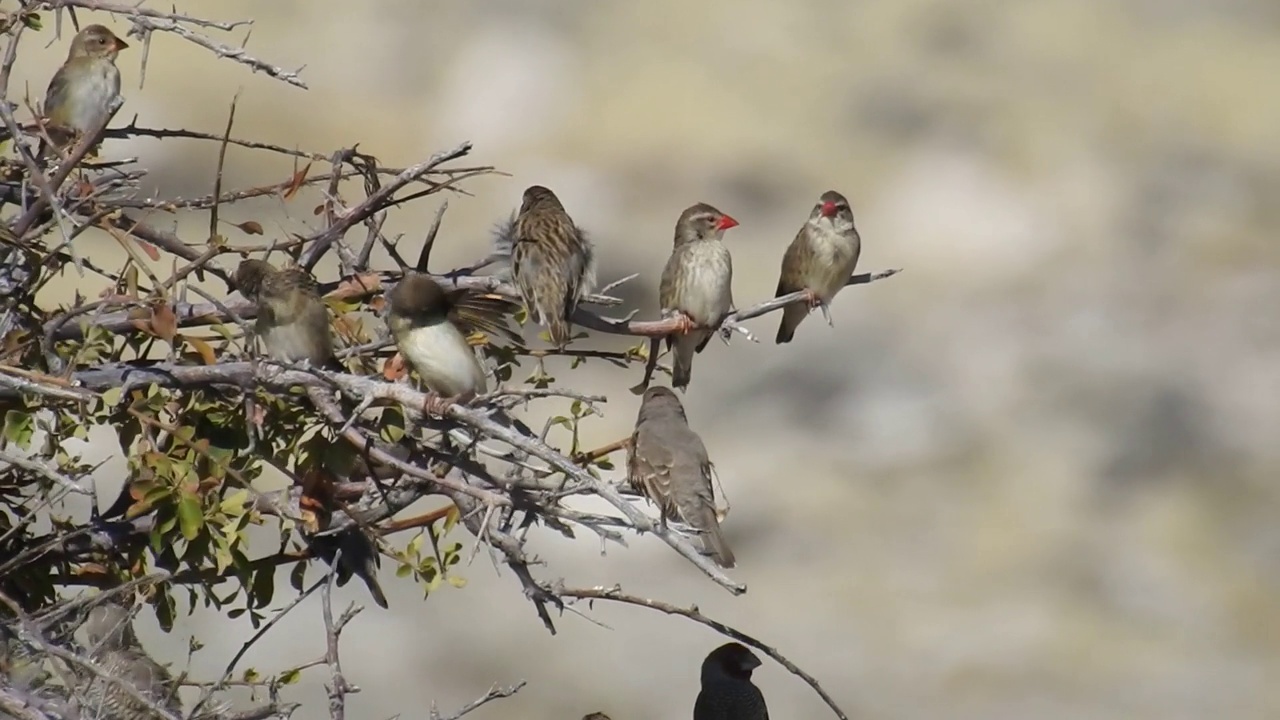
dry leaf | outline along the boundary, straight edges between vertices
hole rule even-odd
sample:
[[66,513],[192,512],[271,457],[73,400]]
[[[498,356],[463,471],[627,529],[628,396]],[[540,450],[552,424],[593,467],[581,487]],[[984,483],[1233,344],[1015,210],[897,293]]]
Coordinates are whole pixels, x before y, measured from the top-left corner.
[[305,167],[295,173],[291,179],[282,196],[284,200],[289,200],[295,195],[305,182],[311,165],[310,161]]
[[247,221],[236,225],[241,231],[251,235],[260,235],[264,234],[264,230],[261,224],[255,221]]
[[183,338],[187,344],[191,346],[200,356],[205,365],[212,365],[216,364],[217,360],[216,354],[212,346],[204,340],[199,338],[184,336]]
[[168,304],[163,301],[152,305],[150,323],[152,332],[157,336],[167,341],[172,342],[177,333],[178,323],[176,315]]
[[134,238],[136,243],[152,261],[157,261],[161,258],[158,249],[153,245],[147,242]]
[[336,289],[326,296],[332,298],[344,299],[365,294],[376,291],[382,288],[382,283],[380,275],[376,273],[370,272],[352,276],[340,282]]
[[395,382],[407,374],[404,357],[398,352],[385,362],[383,372],[384,379]]

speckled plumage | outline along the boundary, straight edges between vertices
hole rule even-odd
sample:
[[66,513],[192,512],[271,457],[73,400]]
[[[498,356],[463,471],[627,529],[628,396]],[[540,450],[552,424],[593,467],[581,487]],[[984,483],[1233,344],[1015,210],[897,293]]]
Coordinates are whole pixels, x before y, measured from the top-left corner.
[[[860,253],[860,238],[854,226],[854,218],[847,199],[832,189],[823,194],[812,210],[810,216],[784,254],[776,297],[807,289],[824,305],[829,305],[835,296],[847,283],[857,265]],[[808,306],[797,302],[785,307],[776,338],[776,344],[791,342],[798,326],[812,309]]]
[[[119,605],[104,603],[92,608],[83,626],[87,640],[88,657],[111,678],[128,683],[155,705],[181,718],[181,705],[172,686],[172,678],[168,671],[149,657],[141,647],[133,633],[127,610]],[[82,716],[99,720],[151,720],[160,716],[116,683],[85,672],[79,692],[82,703]]]
[[761,665],[760,660],[746,647],[736,642],[729,642],[715,649],[704,659],[701,669],[701,689],[694,705],[693,720],[768,720],[767,706],[762,693],[751,681],[752,671]]
[[690,428],[681,401],[668,387],[654,386],[645,391],[627,457],[628,479],[633,488],[658,505],[663,523],[672,516],[698,531],[703,553],[710,556],[722,567],[733,568],[736,561],[722,535],[716,512],[712,479],[712,464],[701,438]]
[[417,372],[429,390],[445,397],[487,392],[487,377],[474,349],[467,343],[467,335],[476,330],[517,343],[520,338],[509,327],[506,319],[516,308],[515,303],[499,295],[469,290],[445,291],[431,276],[411,272],[397,284],[388,295],[388,325],[400,351]]
[[570,318],[580,299],[592,290],[595,283],[595,265],[594,250],[587,236],[572,220],[555,194],[546,187],[535,185],[525,189],[520,208],[512,222],[499,233],[498,248],[509,247],[512,279],[521,294],[531,320],[547,327],[552,343],[562,347],[568,343],[571,331]]
[[[54,74],[47,88],[42,111],[48,123],[47,133],[57,146],[63,146],[75,137],[75,133],[87,133],[103,120],[115,98],[120,95],[121,77],[115,62],[119,51],[129,46],[104,26],[95,24],[85,27],[73,38],[67,59]],[[46,150],[42,142],[41,153]]]
[[337,370],[342,369],[334,357],[329,315],[314,278],[299,268],[276,269],[265,261],[251,259],[240,262],[232,281],[243,296],[257,305],[255,331],[267,355],[276,361],[289,363],[307,361],[313,366]]
[[673,347],[673,385],[684,390],[690,382],[694,353],[702,350],[715,331],[714,327],[733,306],[732,293],[732,260],[728,249],[722,241],[725,230],[737,226],[737,221],[704,202],[686,208],[676,223],[673,251],[664,268],[661,278],[659,292],[660,305],[663,312],[680,311],[700,327],[687,333],[667,336],[668,347]]

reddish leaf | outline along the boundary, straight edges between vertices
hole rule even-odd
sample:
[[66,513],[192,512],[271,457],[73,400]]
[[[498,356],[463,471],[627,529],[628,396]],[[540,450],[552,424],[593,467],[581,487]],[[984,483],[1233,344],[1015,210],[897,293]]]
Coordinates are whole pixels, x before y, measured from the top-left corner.
[[405,376],[407,373],[404,357],[398,352],[385,362],[383,372],[384,378],[389,381],[396,381]]
[[209,365],[216,364],[217,360],[216,354],[212,346],[204,340],[199,338],[184,336],[184,340],[199,354],[204,364]]
[[306,179],[311,165],[310,161],[305,167],[295,173],[291,179],[283,194],[283,199],[290,200],[298,191],[302,186]]

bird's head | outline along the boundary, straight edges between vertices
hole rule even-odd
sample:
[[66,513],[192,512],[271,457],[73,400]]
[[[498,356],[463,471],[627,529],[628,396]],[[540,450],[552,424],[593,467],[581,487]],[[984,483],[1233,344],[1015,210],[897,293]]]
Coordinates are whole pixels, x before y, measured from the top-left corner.
[[525,190],[522,196],[522,203],[519,213],[523,215],[533,211],[546,210],[563,210],[563,206],[554,192],[545,186],[537,185],[532,185]]
[[95,24],[84,28],[73,38],[68,59],[85,58],[107,58],[114,61],[120,51],[129,47],[127,43],[118,37],[109,29],[103,25]]
[[809,223],[816,224],[826,221],[839,228],[853,225],[854,220],[852,211],[848,200],[840,193],[830,189],[822,195],[811,212]]
[[389,318],[411,318],[427,316],[445,310],[447,302],[445,291],[433,278],[423,273],[409,272],[394,287],[387,296]]
[[247,299],[256,302],[262,289],[264,281],[272,274],[276,272],[275,268],[263,260],[251,259],[246,259],[239,264],[232,279],[232,285]]
[[735,219],[706,203],[698,203],[686,209],[677,221],[675,232],[675,246],[700,240],[722,238],[725,231],[740,224]]
[[729,642],[710,652],[702,664],[702,677],[704,682],[709,679],[728,677],[741,680],[749,680],[754,669],[760,666],[761,662],[755,654],[742,644],[735,642]]
[[674,415],[685,419],[685,413],[681,402],[677,395],[668,387],[655,385],[648,388],[643,395],[640,413],[640,420],[642,421],[649,418]]
[[114,648],[121,648],[132,641],[133,635],[128,609],[120,605],[112,602],[105,602],[92,607],[82,625],[86,643],[89,647]]

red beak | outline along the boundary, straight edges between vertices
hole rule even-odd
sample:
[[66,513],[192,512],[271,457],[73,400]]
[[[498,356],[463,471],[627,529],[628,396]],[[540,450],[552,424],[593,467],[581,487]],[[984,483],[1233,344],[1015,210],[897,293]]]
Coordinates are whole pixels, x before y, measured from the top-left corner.
[[735,219],[727,215],[722,215],[716,226],[717,230],[726,230],[737,226],[740,224]]
[[828,217],[832,217],[837,213],[836,204],[831,201],[827,201],[822,204],[821,211],[822,216]]

